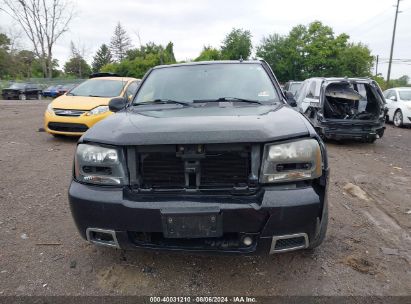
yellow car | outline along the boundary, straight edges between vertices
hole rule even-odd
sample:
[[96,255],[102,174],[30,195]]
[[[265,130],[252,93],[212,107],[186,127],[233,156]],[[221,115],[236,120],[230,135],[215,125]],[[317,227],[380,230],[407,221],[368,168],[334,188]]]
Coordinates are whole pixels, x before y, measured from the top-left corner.
[[103,77],[97,76],[82,83],[65,94],[53,100],[48,106],[44,116],[45,131],[55,136],[61,135],[76,136],[80,136],[95,124],[113,113],[109,111],[108,104],[111,99],[115,97],[123,97],[130,100],[138,87],[140,80],[135,78],[121,77]]

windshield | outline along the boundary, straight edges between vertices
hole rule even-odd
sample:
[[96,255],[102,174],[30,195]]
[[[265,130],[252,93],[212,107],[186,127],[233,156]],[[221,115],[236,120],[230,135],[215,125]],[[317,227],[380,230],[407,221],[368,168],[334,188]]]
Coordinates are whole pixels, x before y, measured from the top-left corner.
[[252,100],[262,102],[277,102],[279,98],[269,77],[263,68],[260,64],[252,64],[240,63],[238,64],[209,64],[180,66],[157,69],[153,70],[143,84],[136,97],[134,104],[157,100],[173,100],[183,102],[189,102],[205,100],[215,100],[223,98],[229,99],[234,98]]
[[26,85],[21,83],[15,83],[11,85],[10,88],[11,89],[24,89]]
[[400,90],[402,91],[398,91],[400,99],[401,100],[407,101],[411,101],[411,90]]
[[298,91],[302,84],[303,83],[292,83],[290,86],[289,91],[294,95],[296,95],[297,91]]
[[70,91],[69,95],[80,96],[104,97],[115,97],[120,95],[123,88],[126,82],[122,81],[121,78],[118,80],[98,79],[94,79],[88,80],[82,83],[72,90]]

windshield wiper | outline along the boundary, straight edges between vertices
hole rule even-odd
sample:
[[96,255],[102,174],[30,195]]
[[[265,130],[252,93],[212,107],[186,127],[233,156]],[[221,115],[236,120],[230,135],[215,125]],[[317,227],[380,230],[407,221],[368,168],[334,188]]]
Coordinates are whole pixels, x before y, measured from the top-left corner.
[[190,102],[180,101],[169,99],[156,99],[154,100],[147,101],[143,102],[135,103],[132,105],[136,106],[152,104],[177,104],[185,106],[190,106]]
[[76,94],[72,93],[68,92],[70,93],[68,93],[65,95],[72,96],[78,96]]
[[217,102],[240,102],[256,104],[262,104],[262,102],[255,100],[241,98],[233,97],[219,97],[221,98],[213,99],[207,99],[193,100],[193,103],[200,103]]

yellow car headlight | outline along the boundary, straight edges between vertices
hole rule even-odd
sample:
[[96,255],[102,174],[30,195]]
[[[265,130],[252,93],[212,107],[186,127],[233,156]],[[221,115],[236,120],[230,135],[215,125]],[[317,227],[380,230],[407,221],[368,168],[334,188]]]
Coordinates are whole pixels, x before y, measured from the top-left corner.
[[322,159],[321,150],[318,141],[314,139],[304,139],[302,140],[277,144],[266,144],[264,151],[264,156],[260,178],[260,182],[265,183],[271,183],[288,182],[318,178],[322,175]]
[[101,114],[109,111],[109,107],[107,106],[99,106],[95,108],[88,112],[86,115],[89,116]]
[[52,113],[50,114],[54,114],[54,109],[53,111],[52,103],[49,103],[47,107],[47,112]]

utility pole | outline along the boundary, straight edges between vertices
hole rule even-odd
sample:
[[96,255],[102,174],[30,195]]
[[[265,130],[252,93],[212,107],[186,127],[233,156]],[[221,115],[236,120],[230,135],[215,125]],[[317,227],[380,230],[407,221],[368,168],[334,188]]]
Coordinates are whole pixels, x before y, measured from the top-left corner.
[[389,62],[387,77],[387,84],[389,83],[390,79],[391,69],[393,53],[395,37],[397,23],[397,19],[399,11],[399,4],[401,0],[397,0],[396,10],[394,24],[392,39],[391,46]]
[[379,59],[379,55],[377,55],[376,58],[376,67],[375,76],[379,75],[378,74],[378,69]]

